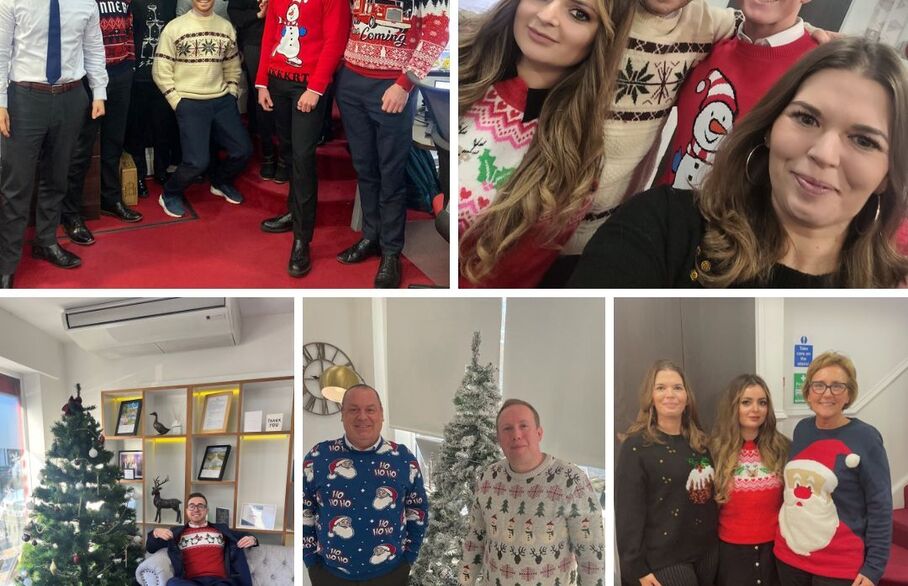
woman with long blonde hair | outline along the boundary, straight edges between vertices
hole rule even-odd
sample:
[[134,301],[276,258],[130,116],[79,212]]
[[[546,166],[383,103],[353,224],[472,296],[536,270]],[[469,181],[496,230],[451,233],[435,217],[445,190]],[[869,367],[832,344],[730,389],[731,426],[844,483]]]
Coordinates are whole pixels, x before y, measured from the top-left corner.
[[698,191],[657,187],[630,199],[591,239],[568,285],[576,287],[895,287],[906,283],[908,260],[894,249],[893,238],[908,208],[908,71],[892,47],[864,39],[851,37],[832,41],[808,53],[785,74],[721,144],[712,169]]
[[716,422],[709,444],[716,471],[716,501],[720,504],[718,530],[719,542],[718,586],[734,586],[745,584],[778,585],[778,578],[773,548],[783,494],[783,471],[791,442],[777,430],[770,392],[764,380],[757,375],[743,374],[730,381],[719,404]]
[[630,24],[637,4],[636,0],[502,0],[475,26],[465,27],[460,41],[459,122],[460,180],[460,267],[464,286],[531,287],[537,284],[588,207],[602,163],[603,127]]
[[640,389],[640,409],[620,450],[615,477],[615,499],[617,542],[623,584],[635,586],[696,586],[714,583],[717,562],[716,505],[713,495],[713,469],[705,435],[700,427],[693,393],[681,368],[669,360],[658,360],[647,372]]

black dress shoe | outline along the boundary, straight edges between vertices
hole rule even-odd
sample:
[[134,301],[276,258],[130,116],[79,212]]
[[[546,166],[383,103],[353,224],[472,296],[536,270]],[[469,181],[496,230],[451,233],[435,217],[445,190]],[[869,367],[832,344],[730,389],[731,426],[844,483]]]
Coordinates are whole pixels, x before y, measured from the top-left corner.
[[382,256],[380,265],[374,281],[375,288],[398,288],[401,280],[400,269],[400,258],[399,254],[388,254]]
[[270,233],[281,233],[291,231],[293,226],[292,217],[291,213],[288,213],[278,216],[266,219],[261,222],[261,230]]
[[144,177],[140,177],[137,181],[137,192],[138,196],[144,198],[148,197],[149,193],[146,182]]
[[77,216],[67,216],[63,218],[63,225],[65,233],[74,244],[85,246],[93,244],[95,240],[92,234],[85,224],[81,217]]
[[13,289],[13,282],[14,274],[0,274],[0,289]]
[[111,207],[107,207],[101,206],[99,213],[117,218],[124,222],[132,223],[141,221],[143,217],[142,214],[131,209],[121,202],[117,202]]
[[352,264],[360,262],[371,257],[381,255],[380,247],[378,243],[367,239],[361,239],[356,243],[343,251],[336,256],[337,260],[344,264]]
[[57,244],[47,246],[32,245],[32,257],[38,259],[45,260],[58,267],[68,269],[77,267],[81,265],[81,259],[76,255],[64,249]]
[[278,161],[276,166],[275,173],[272,179],[274,183],[279,184],[283,184],[288,182],[290,178],[290,168],[281,161]]
[[303,241],[299,239],[294,238],[293,246],[288,266],[288,273],[293,277],[302,277],[309,273],[311,269],[311,263],[309,247],[309,243]]
[[262,160],[259,173],[261,178],[265,180],[270,180],[274,179],[276,170],[276,161],[273,154],[270,156],[264,156]]

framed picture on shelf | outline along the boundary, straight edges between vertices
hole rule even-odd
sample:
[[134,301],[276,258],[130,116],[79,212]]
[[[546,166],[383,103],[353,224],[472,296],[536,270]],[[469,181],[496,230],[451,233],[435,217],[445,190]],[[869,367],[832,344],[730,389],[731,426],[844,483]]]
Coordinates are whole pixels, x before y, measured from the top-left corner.
[[144,469],[143,452],[138,450],[120,450],[118,453],[119,468],[125,479],[142,479],[144,476]]
[[131,400],[125,400],[120,403],[117,421],[116,432],[117,436],[137,435],[139,426],[142,406],[142,399],[133,399]]
[[269,530],[273,530],[275,525],[276,511],[276,505],[270,504],[244,503],[242,507],[242,511],[239,526],[242,527]]
[[221,481],[223,478],[227,462],[231,449],[231,445],[223,444],[225,445],[207,445],[198,476],[198,480],[212,480]]
[[227,431],[232,397],[232,391],[216,393],[205,396],[203,410],[203,417],[200,431],[203,433],[222,433]]
[[230,526],[230,509],[220,507],[216,507],[215,513],[216,515],[214,522]]

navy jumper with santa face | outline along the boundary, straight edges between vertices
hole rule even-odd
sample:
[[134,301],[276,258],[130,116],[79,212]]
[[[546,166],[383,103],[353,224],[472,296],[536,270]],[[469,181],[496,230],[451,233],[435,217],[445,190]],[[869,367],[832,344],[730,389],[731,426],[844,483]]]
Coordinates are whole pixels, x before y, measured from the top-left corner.
[[850,418],[848,424],[835,429],[819,429],[816,425],[816,417],[799,421],[794,431],[789,461],[784,470],[784,502],[780,515],[774,550],[776,557],[788,565],[818,576],[852,580],[860,573],[878,585],[888,561],[892,533],[892,502],[889,464],[880,433],[873,427],[855,418]]
[[414,456],[405,446],[381,439],[374,448],[364,451],[355,450],[342,438],[317,444],[306,456],[304,462],[303,529],[304,562],[307,567],[321,563],[337,577],[359,581],[372,579],[391,572],[404,562],[411,564],[415,561],[428,523],[428,503],[419,466]]

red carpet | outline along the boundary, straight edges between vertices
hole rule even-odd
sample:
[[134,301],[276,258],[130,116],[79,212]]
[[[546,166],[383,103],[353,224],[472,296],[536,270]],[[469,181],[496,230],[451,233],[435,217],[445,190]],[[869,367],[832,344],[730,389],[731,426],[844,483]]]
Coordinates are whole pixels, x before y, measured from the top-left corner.
[[887,567],[879,586],[908,586],[908,485],[903,490],[905,507],[893,511],[893,542]]
[[[286,274],[293,234],[266,234],[259,229],[260,220],[285,212],[289,185],[263,181],[258,176],[258,162],[252,162],[235,184],[247,198],[242,205],[233,205],[209,193],[209,183],[196,184],[187,191],[188,213],[184,218],[175,219],[165,215],[157,202],[162,188],[152,179],[147,181],[151,196],[140,201],[136,209],[145,216],[141,223],[126,224],[109,217],[86,222],[96,237],[96,243],[88,247],[74,245],[60,232],[60,244],[82,258],[83,266],[66,271],[30,257],[30,246],[26,245],[16,277],[16,288],[372,288],[379,261],[374,259],[355,265],[342,265],[334,259],[337,253],[358,240],[359,234],[349,228],[355,190],[355,176],[343,141],[335,141],[319,149],[319,197],[317,226],[311,248],[313,269],[306,277],[295,279]],[[431,285],[431,281],[407,259],[402,258],[402,288],[412,284]],[[408,221],[432,221],[428,214],[410,213]]]

